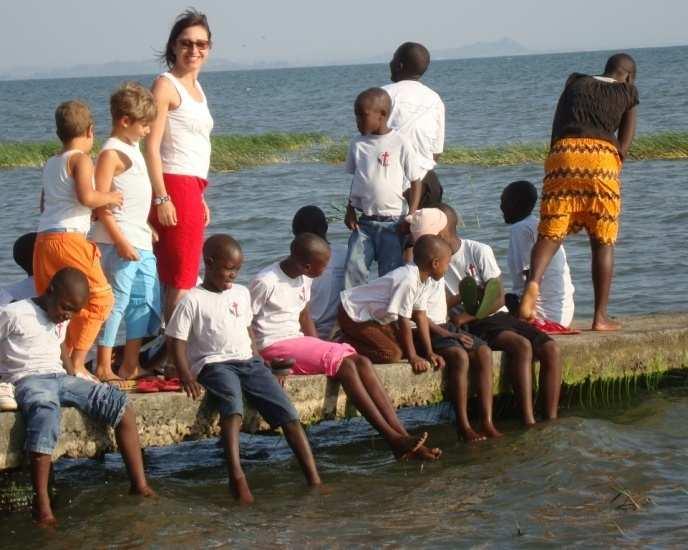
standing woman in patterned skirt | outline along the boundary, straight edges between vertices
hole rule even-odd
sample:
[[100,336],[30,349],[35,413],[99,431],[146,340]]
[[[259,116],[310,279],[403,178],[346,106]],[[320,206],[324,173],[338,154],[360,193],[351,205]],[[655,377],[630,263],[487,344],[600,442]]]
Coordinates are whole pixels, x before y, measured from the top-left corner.
[[621,53],[608,58],[603,76],[592,76],[575,73],[570,76],[560,97],[554,119],[550,152],[546,161],[537,241],[532,250],[529,274],[520,306],[520,316],[525,319],[533,318],[540,285],[545,269],[566,236],[583,228],[588,232],[592,255],[592,273],[594,292],[594,313],[592,329],[600,331],[618,330],[621,326],[608,317],[607,308],[614,266],[614,247],[618,234],[621,205],[621,168],[635,134],[638,99],[638,93],[635,86],[636,66],[632,56]]
[[205,15],[190,8],[178,16],[172,28],[162,57],[169,70],[157,77],[152,89],[157,106],[157,115],[145,144],[145,156],[153,190],[153,205],[149,220],[160,238],[153,248],[157,259],[159,277],[164,287],[164,317],[167,322],[184,292],[196,285],[199,272],[204,230],[210,220],[210,213],[203,194],[206,187],[211,153],[210,134],[213,124],[204,92],[198,80],[199,73],[206,61],[211,47],[211,32]]

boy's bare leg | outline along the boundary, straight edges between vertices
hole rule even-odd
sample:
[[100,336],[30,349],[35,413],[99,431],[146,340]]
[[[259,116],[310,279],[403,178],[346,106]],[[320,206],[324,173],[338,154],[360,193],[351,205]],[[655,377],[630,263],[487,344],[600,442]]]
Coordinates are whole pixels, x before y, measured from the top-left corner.
[[497,437],[501,437],[502,433],[497,430],[494,425],[492,416],[493,402],[493,372],[492,350],[486,345],[482,345],[469,354],[471,367],[477,369],[478,373],[478,396],[480,404],[482,423],[482,432],[487,438]]
[[105,381],[122,380],[122,377],[116,375],[112,369],[112,356],[113,348],[105,346],[98,346],[97,351],[96,367],[95,376],[101,381]]
[[417,450],[425,441],[427,434],[417,438],[402,434],[391,427],[373,401],[368,393],[359,376],[355,360],[347,356],[342,362],[335,378],[341,383],[346,395],[350,398],[357,409],[368,421],[385,439],[390,446],[396,458],[402,458]]
[[54,526],[57,522],[52,510],[50,500],[48,487],[50,474],[52,466],[52,455],[33,452],[31,452],[30,457],[32,482],[35,494],[33,504],[33,516],[40,526]]
[[87,370],[85,366],[86,358],[89,350],[83,350],[73,349],[70,356],[74,370],[73,375],[95,382],[100,382],[100,380]]
[[561,245],[562,240],[555,240],[538,236],[537,240],[531,251],[531,264],[528,280],[526,283],[519,308],[519,317],[525,320],[530,320],[534,318],[536,302],[539,295],[539,286],[546,270],[552,258]]
[[490,343],[492,347],[502,350],[507,354],[508,364],[512,381],[514,392],[521,406],[523,422],[527,427],[536,423],[533,410],[532,379],[532,345],[527,339],[512,331],[506,330],[498,334]]
[[249,505],[254,502],[254,498],[251,492],[240,462],[240,451],[239,447],[240,435],[240,429],[242,422],[242,418],[239,414],[234,414],[221,420],[221,435],[227,463],[230,491],[239,502],[243,505]]
[[460,438],[467,442],[473,442],[486,439],[486,437],[474,431],[468,418],[467,406],[468,404],[468,379],[469,359],[467,353],[457,345],[436,351],[445,359],[448,372],[448,386],[451,398],[454,405],[457,427],[457,431]]
[[314,457],[309,443],[304,430],[298,421],[293,421],[281,426],[287,441],[299,462],[309,485],[315,486],[323,484],[318,473]]
[[128,405],[115,430],[116,440],[130,479],[131,486],[130,493],[147,497],[156,496],[155,492],[149,487],[144,472],[143,461],[137,427],[136,418],[133,410]]
[[539,380],[541,405],[544,418],[548,420],[556,419],[558,415],[558,407],[560,396],[562,377],[562,366],[560,352],[558,347],[555,341],[552,340],[536,349],[536,354],[540,362]]
[[123,354],[123,360],[119,370],[120,378],[129,380],[139,378],[145,376],[152,376],[154,373],[142,367],[139,361],[139,356],[142,345],[142,339],[133,339],[126,341]]
[[612,331],[621,329],[621,324],[613,321],[609,319],[607,311],[614,266],[614,245],[606,245],[590,237],[592,258],[591,267],[594,291],[594,314],[592,326],[592,330],[597,331]]

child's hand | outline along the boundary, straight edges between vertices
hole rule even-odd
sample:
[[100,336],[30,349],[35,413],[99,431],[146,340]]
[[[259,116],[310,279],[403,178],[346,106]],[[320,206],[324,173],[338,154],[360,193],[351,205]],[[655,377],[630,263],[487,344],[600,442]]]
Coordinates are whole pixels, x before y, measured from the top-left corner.
[[415,374],[420,374],[426,372],[430,367],[430,363],[425,359],[417,355],[414,355],[408,359],[414,373]]
[[405,235],[410,234],[410,224],[407,220],[403,219],[402,219],[398,225],[396,230],[399,235]]
[[433,352],[429,354],[429,360],[433,367],[437,370],[441,369],[445,367],[445,361],[443,357]]
[[123,204],[123,194],[119,191],[108,192],[109,197],[108,204],[109,208],[117,207],[121,207]]
[[273,374],[277,379],[281,386],[284,387],[287,377],[291,373],[291,369],[295,363],[294,359],[290,358],[277,358],[269,362],[269,366],[271,369]]
[[138,261],[140,258],[135,248],[126,240],[124,240],[114,243],[118,254],[121,259],[129,261]]
[[348,204],[347,208],[344,221],[347,228],[352,231],[358,229],[357,216],[354,208],[349,205]]
[[195,400],[201,397],[203,393],[203,388],[195,379],[190,373],[180,374],[180,379],[182,386],[188,397],[189,397]]
[[458,334],[453,334],[453,337],[458,339],[461,343],[466,349],[470,350],[473,346],[474,339],[469,335],[465,333],[456,333]]

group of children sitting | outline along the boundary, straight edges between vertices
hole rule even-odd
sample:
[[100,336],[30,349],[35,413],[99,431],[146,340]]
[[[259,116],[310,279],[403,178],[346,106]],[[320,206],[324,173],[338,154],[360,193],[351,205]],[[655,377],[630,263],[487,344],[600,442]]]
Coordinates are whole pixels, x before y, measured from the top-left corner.
[[[387,125],[393,105],[388,91],[374,87],[357,96],[354,110],[361,135],[352,141],[345,167],[353,179],[345,223],[352,231],[347,251],[329,245],[326,215],[316,206],[301,207],[292,221],[294,235],[288,256],[260,270],[247,288],[235,282],[244,260],[241,245],[228,234],[215,234],[206,239],[203,249],[204,276],[201,284],[184,295],[164,329],[180,386],[195,400],[205,391],[220,411],[222,441],[226,452],[230,490],[243,504],[253,501],[238,455],[244,396],[273,428],[281,428],[311,486],[321,483],[312,452],[296,411],[280,383],[282,376],[323,374],[339,382],[353,405],[383,437],[397,459],[438,460],[442,451],[428,445],[428,433],[408,433],[372,364],[406,360],[415,374],[446,367],[448,392],[455,407],[458,436],[469,442],[500,435],[492,420],[492,349],[503,350],[524,424],[535,424],[531,362],[540,360],[539,394],[543,419],[556,419],[561,381],[561,361],[556,343],[546,333],[508,313],[497,262],[490,246],[459,237],[457,214],[448,204],[428,199],[426,175],[407,137]],[[18,406],[23,414],[36,494],[35,515],[43,523],[54,523],[48,492],[51,456],[59,434],[60,405],[75,406],[91,417],[113,426],[135,494],[152,495],[144,474],[134,412],[119,384],[100,383],[139,376],[143,371],[138,358],[142,338],[160,331],[160,300],[152,244],[155,237],[147,223],[151,200],[150,181],[138,146],[156,112],[152,96],[142,85],[127,83],[111,96],[113,128],[93,167],[89,154],[94,144],[93,121],[87,106],[74,100],[61,104],[56,111],[57,132],[64,149],[48,161],[43,172],[42,211],[37,234],[21,238],[15,247],[15,257],[34,281],[6,288],[0,313],[0,381],[13,385]],[[526,232],[537,194],[528,182],[515,182],[501,196],[505,220],[513,225],[509,264],[521,282],[527,270]],[[467,414],[470,370],[476,370],[482,428],[474,431]],[[118,375],[112,371],[112,350],[121,321],[125,321],[127,343]],[[86,367],[87,353],[98,338],[95,377]],[[367,280],[373,261],[377,261],[379,278]],[[572,312],[562,306],[559,321]]]

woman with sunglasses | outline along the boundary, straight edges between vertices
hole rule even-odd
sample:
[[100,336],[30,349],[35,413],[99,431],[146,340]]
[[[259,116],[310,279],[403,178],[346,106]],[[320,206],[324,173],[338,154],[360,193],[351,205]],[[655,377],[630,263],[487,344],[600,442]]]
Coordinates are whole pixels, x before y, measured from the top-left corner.
[[157,78],[152,89],[157,106],[157,114],[145,143],[145,156],[153,191],[153,205],[149,221],[158,234],[159,240],[154,245],[160,279],[165,288],[164,305],[164,318],[168,321],[177,303],[185,292],[196,285],[200,264],[204,228],[210,222],[210,213],[203,195],[207,182],[211,154],[210,133],[214,125],[205,96],[197,77],[207,59],[211,46],[211,32],[205,15],[190,8],[178,16],[171,30],[164,52],[161,56],[169,70]]

